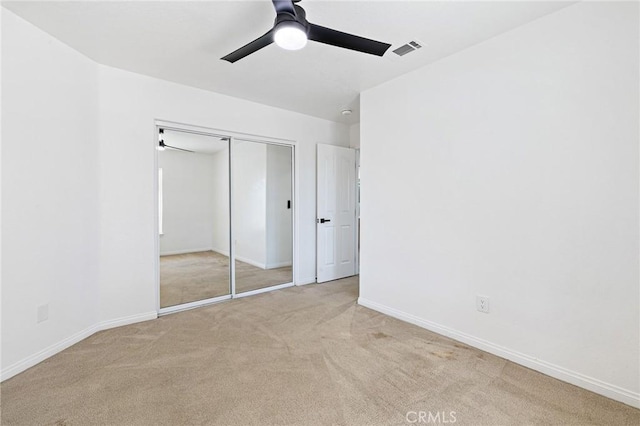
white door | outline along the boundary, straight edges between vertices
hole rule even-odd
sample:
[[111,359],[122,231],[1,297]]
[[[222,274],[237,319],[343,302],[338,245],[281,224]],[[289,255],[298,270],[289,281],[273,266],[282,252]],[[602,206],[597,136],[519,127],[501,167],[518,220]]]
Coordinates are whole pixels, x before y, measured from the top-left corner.
[[318,144],[317,149],[317,282],[324,282],[355,275],[355,217],[356,201],[355,150],[341,147]]

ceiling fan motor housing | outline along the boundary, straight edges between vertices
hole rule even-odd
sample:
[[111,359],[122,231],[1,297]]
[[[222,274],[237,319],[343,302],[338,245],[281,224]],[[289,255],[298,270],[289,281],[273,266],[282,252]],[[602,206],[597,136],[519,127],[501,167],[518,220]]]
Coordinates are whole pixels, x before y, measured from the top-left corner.
[[276,17],[274,23],[274,29],[276,29],[281,25],[287,25],[296,26],[301,29],[307,34],[309,33],[309,24],[306,18],[306,14],[304,10],[300,6],[294,5],[295,12],[296,14],[294,15],[286,11],[279,12]]

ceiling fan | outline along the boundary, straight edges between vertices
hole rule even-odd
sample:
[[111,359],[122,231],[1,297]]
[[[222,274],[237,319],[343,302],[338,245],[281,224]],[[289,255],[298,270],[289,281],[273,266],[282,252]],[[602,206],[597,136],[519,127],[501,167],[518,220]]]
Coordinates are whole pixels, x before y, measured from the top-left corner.
[[220,59],[233,63],[265,47],[274,42],[279,46],[288,50],[297,50],[303,48],[309,40],[370,54],[382,56],[391,45],[387,43],[380,42],[313,24],[307,21],[304,9],[296,4],[301,0],[272,0],[277,15],[272,29],[257,39]]
[[167,148],[177,150],[193,153],[195,152],[193,151],[189,150],[169,145],[165,144],[163,137],[164,133],[164,129],[159,129],[159,141],[158,150],[163,151]]

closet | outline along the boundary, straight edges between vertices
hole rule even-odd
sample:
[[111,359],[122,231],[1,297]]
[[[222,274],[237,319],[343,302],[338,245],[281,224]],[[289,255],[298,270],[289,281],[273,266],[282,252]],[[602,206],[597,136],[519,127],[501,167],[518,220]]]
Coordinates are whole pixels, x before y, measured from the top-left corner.
[[166,313],[293,285],[293,232],[294,144],[251,137],[241,137],[198,129],[159,124],[157,128],[158,137],[157,154],[157,201],[159,313]]

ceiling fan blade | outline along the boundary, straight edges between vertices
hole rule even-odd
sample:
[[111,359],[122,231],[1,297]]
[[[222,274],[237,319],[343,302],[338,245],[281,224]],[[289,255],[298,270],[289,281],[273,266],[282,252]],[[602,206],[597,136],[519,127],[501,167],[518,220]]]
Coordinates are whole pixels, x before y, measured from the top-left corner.
[[292,0],[272,0],[275,9],[277,14],[284,12],[289,14],[295,17],[296,15],[295,9]]
[[317,25],[309,23],[309,31],[308,38],[315,41],[339,47],[379,56],[383,56],[390,46],[390,44],[377,41],[346,33]]
[[233,63],[273,43],[273,30],[270,30],[262,36],[246,45],[227,55],[220,59]]

